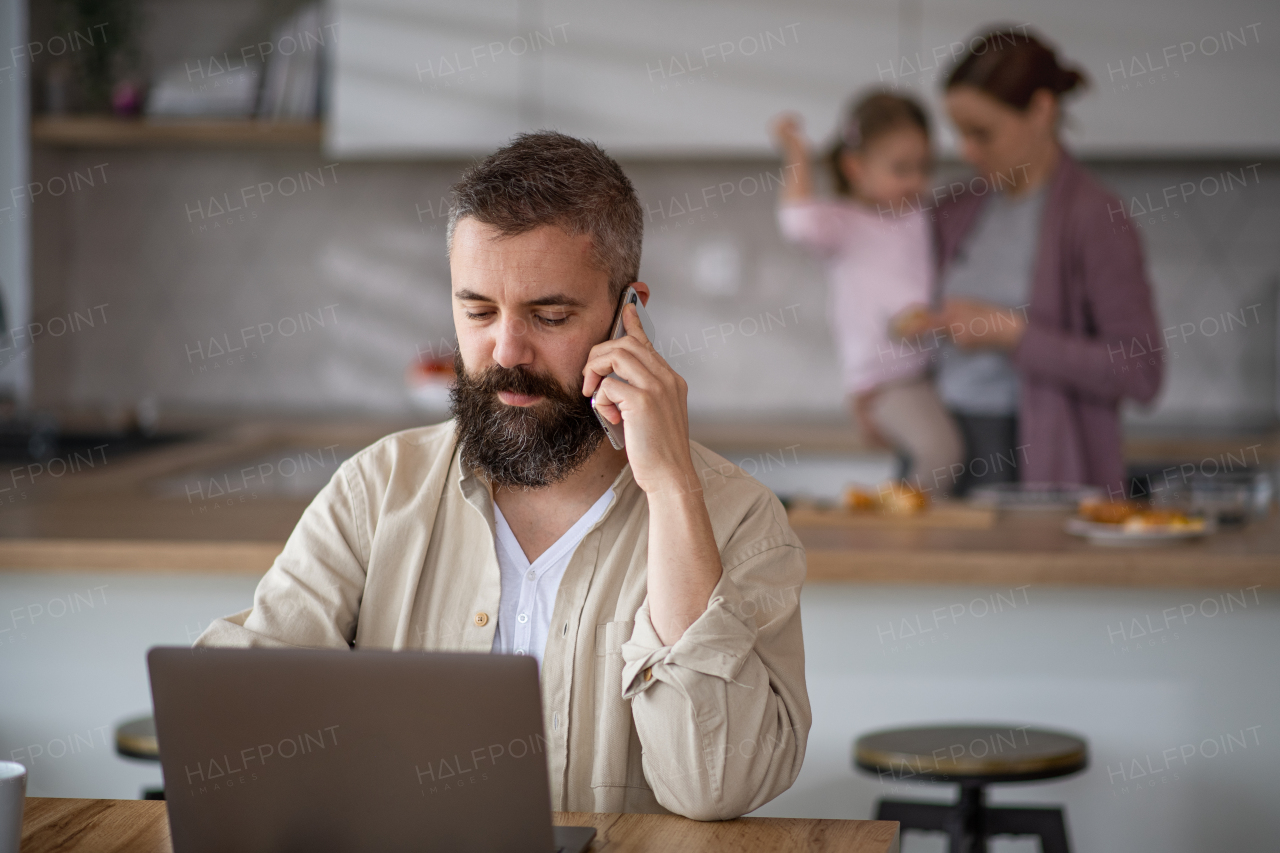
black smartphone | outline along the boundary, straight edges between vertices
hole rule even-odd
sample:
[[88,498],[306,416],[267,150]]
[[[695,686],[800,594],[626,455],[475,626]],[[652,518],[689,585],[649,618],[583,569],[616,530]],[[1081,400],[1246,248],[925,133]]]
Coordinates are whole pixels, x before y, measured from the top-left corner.
[[[635,305],[642,328],[651,342],[656,341],[652,322],[635,289],[628,284],[622,295],[615,316],[609,340],[615,340],[627,335],[623,322],[623,311],[627,304]],[[596,410],[596,416],[603,427],[613,447],[620,450],[625,447],[623,424],[613,425]],[[599,390],[598,386],[592,397],[593,408]],[[615,373],[611,373],[610,377],[624,381]]]

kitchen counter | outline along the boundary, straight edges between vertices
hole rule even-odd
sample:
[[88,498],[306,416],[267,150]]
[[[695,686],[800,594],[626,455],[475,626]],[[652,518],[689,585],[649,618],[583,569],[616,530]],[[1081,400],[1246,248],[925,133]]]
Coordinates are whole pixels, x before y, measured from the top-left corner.
[[[302,475],[274,473],[259,478],[255,472],[303,459],[316,483],[326,481],[342,458],[405,424],[363,422],[344,424],[254,423],[113,462],[108,447],[105,463],[61,477],[9,472],[22,488],[0,491],[0,570],[111,570],[260,575],[267,570],[311,498],[305,490],[291,488]],[[1064,513],[1012,512],[986,515],[935,509],[921,519],[868,518],[847,526],[811,525],[798,516],[794,525],[808,553],[808,580],[851,583],[1183,587],[1280,586],[1280,518],[1276,515],[1242,528],[1225,528],[1201,541],[1142,549],[1099,547],[1064,533]],[[1182,454],[1208,453],[1212,448],[1184,443],[1177,448]],[[734,436],[746,446],[760,435]],[[699,438],[715,440],[715,430]]]
[[[1143,548],[1098,547],[1072,537],[1061,530],[1065,513],[1023,514],[998,516],[989,529],[963,529],[891,523],[846,529],[796,527],[808,555],[808,580],[846,583],[1111,586],[1159,587],[1272,588],[1280,586],[1280,519],[1276,516],[1240,529],[1224,529],[1202,541]],[[266,571],[283,546],[284,537],[271,541],[157,538],[44,538],[0,539],[0,569],[168,571],[260,575]]]
[[110,447],[68,461],[13,465],[0,473],[0,569],[151,570],[262,574],[269,567],[315,492],[346,456],[406,424],[369,422],[311,425],[286,422],[258,422],[209,432],[208,436],[142,453],[117,457]]
[[1273,512],[1268,518],[1239,528],[1224,527],[1201,540],[1143,547],[1112,547],[1095,545],[1064,532],[1067,512],[1007,511],[997,515],[989,527],[931,526],[889,521],[843,528],[795,526],[808,555],[808,581],[913,584],[949,584],[1174,587],[1280,587],[1280,516]]

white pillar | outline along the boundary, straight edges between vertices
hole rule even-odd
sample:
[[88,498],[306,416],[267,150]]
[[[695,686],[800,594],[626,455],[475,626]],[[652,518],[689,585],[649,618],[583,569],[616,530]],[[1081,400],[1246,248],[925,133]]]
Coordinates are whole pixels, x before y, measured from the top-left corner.
[[0,395],[12,395],[23,405],[31,398],[31,358],[11,358],[22,347],[14,348],[8,332],[30,321],[31,243],[31,206],[26,193],[13,191],[27,186],[30,171],[29,100],[31,63],[25,55],[15,57],[9,46],[26,44],[28,29],[26,3],[21,0],[0,0],[0,42],[7,54],[0,58],[0,78],[0,193],[0,290],[4,303],[7,328],[0,331],[5,336],[0,345],[10,349],[0,349]]

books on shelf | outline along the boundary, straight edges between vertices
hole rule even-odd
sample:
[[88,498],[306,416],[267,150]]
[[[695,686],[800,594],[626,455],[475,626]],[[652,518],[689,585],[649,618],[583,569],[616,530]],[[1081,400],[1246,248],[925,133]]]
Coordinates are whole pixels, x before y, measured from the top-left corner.
[[246,118],[252,115],[256,104],[261,77],[261,64],[245,64],[241,67],[228,70],[217,60],[211,65],[202,61],[197,74],[194,61],[187,65],[176,65],[167,69],[153,82],[146,103],[147,116],[171,118]]
[[243,51],[230,51],[201,60],[189,60],[166,69],[154,81],[145,106],[149,117],[217,118],[251,118],[286,121],[310,121],[320,117],[328,52],[332,49],[335,27],[328,23],[319,3],[306,6],[277,26],[269,43],[257,45],[254,55],[246,57]]
[[319,117],[321,75],[324,65],[323,56],[332,39],[332,28],[324,29],[319,4],[313,4],[305,7],[281,25],[273,35],[273,51],[268,55],[261,93],[257,106],[258,118],[281,120],[307,120]]

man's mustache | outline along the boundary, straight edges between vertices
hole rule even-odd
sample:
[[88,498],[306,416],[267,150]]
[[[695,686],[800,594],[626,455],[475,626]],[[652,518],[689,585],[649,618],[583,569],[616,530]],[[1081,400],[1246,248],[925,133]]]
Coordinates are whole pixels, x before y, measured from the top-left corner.
[[533,373],[521,368],[510,368],[492,367],[485,370],[478,378],[476,385],[480,390],[493,393],[506,392],[524,395],[549,397],[563,395],[563,388],[558,382],[550,377]]
[[[506,368],[499,365],[491,365],[475,374],[467,373],[468,384],[481,393],[494,394],[506,392],[529,396],[539,396],[550,399],[574,402],[573,395],[555,378],[547,374],[533,372],[523,367]],[[456,369],[465,370],[459,363]]]

